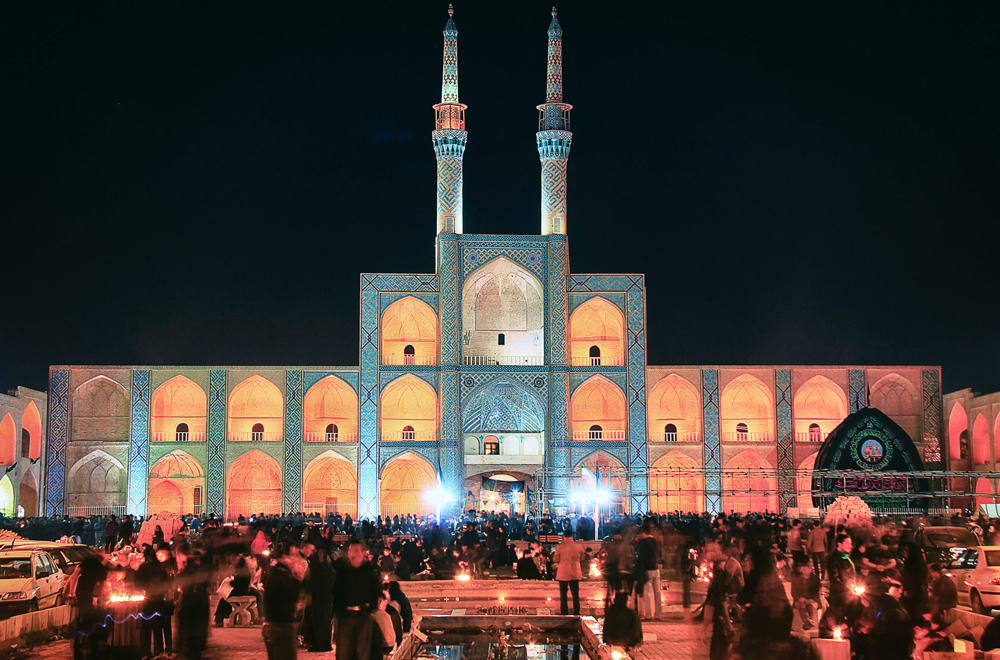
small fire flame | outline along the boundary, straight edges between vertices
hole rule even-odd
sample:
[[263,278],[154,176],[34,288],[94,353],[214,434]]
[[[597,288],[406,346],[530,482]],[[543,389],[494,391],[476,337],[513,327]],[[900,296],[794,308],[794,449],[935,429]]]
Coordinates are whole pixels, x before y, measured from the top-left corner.
[[145,596],[141,594],[114,594],[109,597],[109,603],[137,602],[141,602],[145,600]]
[[459,574],[454,578],[459,581],[466,582],[470,580],[471,576],[467,573],[464,572]]
[[601,578],[601,572],[598,567],[598,562],[595,560],[590,563],[589,574],[590,577]]
[[842,639],[842,632],[841,628],[838,627],[833,630],[833,639],[839,641],[843,640]]
[[860,596],[864,594],[866,590],[864,585],[855,585],[850,588],[855,595]]

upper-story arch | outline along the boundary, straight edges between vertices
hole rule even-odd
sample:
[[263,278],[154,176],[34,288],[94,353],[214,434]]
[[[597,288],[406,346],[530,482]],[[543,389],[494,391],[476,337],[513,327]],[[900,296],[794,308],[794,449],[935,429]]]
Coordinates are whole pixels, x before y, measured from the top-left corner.
[[354,390],[345,381],[335,376],[331,375],[325,377],[312,386],[305,395],[303,407],[305,441],[346,442],[353,442],[357,440],[358,424],[358,397]]
[[848,415],[848,401],[843,389],[831,380],[821,375],[817,375],[803,383],[797,390],[793,400],[793,410],[795,439],[799,441],[822,441]]
[[764,383],[750,374],[742,374],[728,383],[721,393],[720,402],[720,423],[723,441],[770,441],[773,437],[775,422],[775,409],[772,393]]
[[624,439],[627,426],[627,409],[625,397],[620,388],[607,378],[598,375],[590,378],[578,387],[573,394],[571,401],[573,437],[577,440],[598,439]]
[[968,425],[967,414],[961,401],[956,401],[949,415],[948,421],[949,435],[949,455],[952,460],[960,460],[967,457],[963,451],[963,434],[967,443],[967,435]]
[[499,363],[540,364],[544,353],[544,288],[540,280],[529,271],[504,257],[498,257],[474,271],[464,280],[462,292],[462,340],[464,361],[468,364],[494,364]]
[[203,389],[185,376],[179,375],[168,380],[155,389],[150,401],[152,441],[205,441],[207,413],[207,398]]
[[42,427],[40,414],[34,401],[30,401],[26,407],[22,416],[22,436],[26,435],[27,445],[27,453],[24,452],[24,447],[22,447],[21,455],[32,460],[40,458]]
[[990,464],[990,449],[989,428],[985,415],[979,413],[976,417],[973,427],[972,436],[972,445],[973,463],[976,465]]
[[587,300],[576,308],[570,317],[570,345],[571,361],[572,365],[593,366],[620,365],[624,364],[625,346],[625,319],[618,307],[602,297],[594,297]]
[[701,431],[702,409],[699,393],[691,383],[677,374],[671,374],[652,385],[647,398],[648,433],[652,441],[699,441]]
[[12,465],[16,460],[17,433],[13,418],[10,413],[6,413],[0,420],[0,464],[5,465]]
[[463,432],[504,432],[519,431],[535,433],[543,432],[545,428],[545,407],[536,395],[519,384],[502,379],[490,383],[469,397],[463,408]]
[[259,375],[254,374],[234,387],[230,395],[227,413],[229,436],[230,441],[278,441],[282,440],[284,418],[283,405],[283,395],[276,385]]
[[405,375],[394,380],[386,386],[381,395],[381,403],[379,408],[381,435],[384,440],[435,440],[437,431],[438,409],[436,392],[423,380],[411,375]]
[[879,379],[872,387],[870,406],[878,409],[889,416],[909,416],[917,414],[920,398],[916,389],[909,380],[897,373],[891,373]]
[[128,441],[129,423],[129,397],[126,389],[119,383],[103,375],[99,375],[85,382],[74,391],[72,402],[72,440]]
[[430,305],[412,296],[406,296],[393,303],[383,312],[381,326],[382,364],[432,365],[436,363],[437,347],[437,315]]

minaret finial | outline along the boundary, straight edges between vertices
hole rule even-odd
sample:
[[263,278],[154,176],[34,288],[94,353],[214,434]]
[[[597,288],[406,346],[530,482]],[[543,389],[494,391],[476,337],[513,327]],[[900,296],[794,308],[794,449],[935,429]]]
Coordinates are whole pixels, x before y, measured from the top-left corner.
[[557,17],[557,7],[553,6],[551,12],[552,19]]
[[444,38],[441,101],[435,105],[436,121],[432,138],[438,163],[437,233],[463,233],[462,175],[462,162],[467,136],[465,129],[465,105],[460,103],[458,85],[458,30],[453,20],[454,8],[450,3],[448,9],[449,17],[443,32]]
[[448,11],[449,17],[452,17],[454,13],[454,11],[453,4],[450,3],[448,7]]

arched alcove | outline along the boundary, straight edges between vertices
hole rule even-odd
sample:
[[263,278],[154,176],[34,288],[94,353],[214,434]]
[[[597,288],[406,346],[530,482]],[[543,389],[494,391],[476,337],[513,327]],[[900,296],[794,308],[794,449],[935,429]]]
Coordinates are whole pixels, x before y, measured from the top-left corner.
[[38,515],[38,493],[37,482],[32,472],[29,469],[24,475],[19,486],[18,503],[24,510],[25,517],[33,517]]
[[778,511],[777,480],[774,469],[770,462],[762,456],[751,450],[744,450],[729,460],[724,467],[722,477],[723,509],[727,514],[733,511],[744,514],[752,512]]
[[949,433],[949,455],[952,460],[960,460],[965,457],[962,454],[962,434],[967,431],[968,427],[967,414],[961,402],[956,402],[953,407],[949,415],[948,423]]
[[704,496],[705,486],[703,472],[695,460],[678,450],[674,450],[658,459],[654,464],[650,473],[649,511],[661,514],[676,511],[701,513],[704,509]]
[[[607,504],[602,505],[602,509],[623,513],[627,511],[628,487],[624,465],[619,459],[607,452],[599,450],[588,455],[576,464],[571,483],[570,492],[583,491],[592,491],[599,488],[609,493],[609,499]],[[574,503],[574,509],[580,512],[588,512],[593,516],[593,506]],[[587,470],[590,476],[585,476],[583,468]]]
[[128,442],[129,418],[129,398],[127,390],[120,384],[104,376],[97,376],[84,383],[75,390],[72,401],[72,439],[84,441]]
[[203,503],[203,496],[205,485],[204,472],[199,461],[189,454],[179,449],[167,454],[157,461],[150,470],[148,504],[149,515],[167,512],[181,514],[191,513],[200,514]]
[[463,283],[462,300],[463,355],[467,364],[488,363],[488,359],[499,361],[509,357],[529,358],[526,363],[535,364],[544,354],[544,287],[535,275],[505,257],[498,257],[469,274]]
[[11,465],[16,462],[17,433],[13,418],[10,413],[5,413],[0,421],[0,464],[7,465]]
[[[357,441],[358,423],[358,398],[355,392],[346,382],[335,376],[327,376],[319,381],[309,389],[304,398],[303,415],[306,441],[320,441],[353,442]],[[328,434],[327,429],[332,423],[335,427],[335,435]]]
[[573,436],[575,440],[586,440],[592,438],[591,427],[600,426],[602,439],[624,439],[627,426],[627,414],[625,397],[619,387],[603,376],[592,376],[574,391],[571,401]]
[[389,461],[381,472],[380,495],[381,515],[386,516],[405,515],[409,514],[426,515],[435,512],[435,507],[426,500],[425,494],[436,486],[436,470],[428,460],[412,452],[405,452]]
[[357,475],[353,464],[335,452],[327,451],[310,461],[304,473],[303,504],[305,513],[319,513],[324,516],[330,513],[357,516]]
[[625,320],[621,310],[603,297],[594,297],[581,304],[573,312],[569,321],[571,364],[579,366],[623,365],[625,352]]
[[918,413],[920,398],[917,390],[909,380],[897,373],[891,373],[878,380],[871,388],[871,394],[870,407],[876,408],[890,416],[911,416]]
[[95,515],[111,513],[121,513],[120,509],[124,507],[127,481],[125,467],[121,461],[104,451],[97,449],[80,458],[72,467],[67,476],[67,492],[65,510],[67,515]]
[[407,296],[393,303],[383,312],[381,325],[382,359],[383,364],[432,365],[436,363],[437,347],[437,315],[430,305],[412,296]]
[[205,441],[207,410],[207,398],[203,389],[185,376],[178,375],[161,384],[153,393],[150,401],[151,423],[151,436],[153,441]]
[[8,517],[14,516],[15,510],[13,485],[8,475],[5,474],[0,480],[0,513]]
[[[387,440],[399,440],[404,439],[431,440],[436,439],[438,409],[436,392],[423,380],[411,375],[405,375],[391,382],[382,392],[379,410],[382,439]],[[403,430],[410,426],[410,430]]]
[[988,424],[985,416],[980,412],[976,418],[973,426],[972,437],[972,447],[973,461],[975,465],[984,465],[990,463],[990,445]]
[[[749,374],[743,374],[730,381],[723,390],[720,397],[720,426],[723,441],[773,441],[775,421],[775,411],[773,397],[767,386],[757,378]],[[747,428],[745,435],[736,430],[739,424],[745,424]]]
[[798,388],[793,399],[794,432],[796,441],[821,441],[848,415],[848,401],[843,389],[827,378],[820,374],[809,379]]
[[647,397],[648,434],[652,441],[698,441],[701,433],[702,408],[699,393],[690,382],[676,374],[671,374],[657,382],[651,388]]
[[276,514],[281,512],[282,494],[282,476],[280,467],[275,459],[258,450],[252,450],[237,458],[228,469],[226,485],[228,518],[234,519],[241,515],[248,516],[253,513]]
[[22,430],[27,432],[28,436],[28,453],[27,457],[32,460],[40,458],[40,453],[42,432],[41,417],[34,401],[30,401],[24,411],[22,418]]
[[[230,441],[281,441],[283,436],[284,410],[283,396],[279,388],[270,381],[258,375],[252,375],[234,387],[230,395],[227,415]],[[254,432],[253,427],[258,424],[262,426],[262,431]]]

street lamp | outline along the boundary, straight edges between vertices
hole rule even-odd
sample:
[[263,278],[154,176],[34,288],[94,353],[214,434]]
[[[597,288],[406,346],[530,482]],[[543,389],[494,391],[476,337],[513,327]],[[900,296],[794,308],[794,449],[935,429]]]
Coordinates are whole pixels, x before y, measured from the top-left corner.
[[434,505],[436,513],[435,517],[440,525],[440,510],[441,506],[453,500],[450,494],[446,491],[439,482],[435,487],[425,491],[424,496],[425,500]]
[[595,515],[595,541],[600,540],[599,534],[600,512],[600,504],[607,503],[610,499],[610,493],[602,489],[598,489],[593,491],[585,490],[581,490],[574,492],[571,496],[571,500],[587,504],[593,504]]

